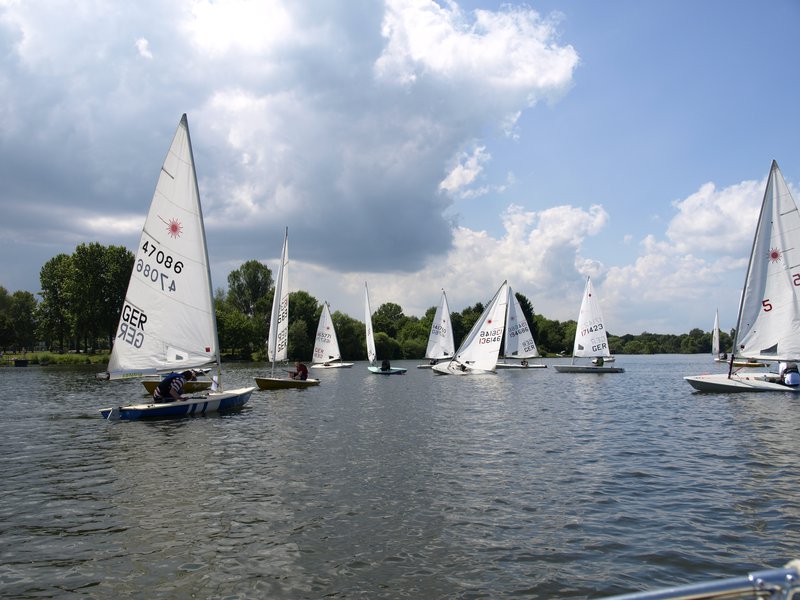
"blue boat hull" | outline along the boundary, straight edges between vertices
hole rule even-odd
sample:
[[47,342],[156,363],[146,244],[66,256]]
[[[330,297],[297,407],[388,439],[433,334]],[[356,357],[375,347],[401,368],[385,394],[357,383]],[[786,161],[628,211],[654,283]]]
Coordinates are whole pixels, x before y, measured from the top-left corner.
[[127,420],[156,419],[195,416],[200,416],[216,412],[222,412],[240,408],[246,404],[255,388],[251,387],[221,392],[213,392],[204,397],[192,398],[183,401],[167,403],[152,403],[106,408],[100,410],[102,417],[109,420]]

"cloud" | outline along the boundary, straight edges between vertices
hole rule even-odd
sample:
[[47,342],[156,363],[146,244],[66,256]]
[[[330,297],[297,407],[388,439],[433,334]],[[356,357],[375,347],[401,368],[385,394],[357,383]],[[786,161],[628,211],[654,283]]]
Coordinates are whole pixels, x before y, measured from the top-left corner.
[[140,55],[144,58],[149,59],[153,59],[153,55],[149,48],[149,43],[147,39],[143,38],[136,39],[135,45]]

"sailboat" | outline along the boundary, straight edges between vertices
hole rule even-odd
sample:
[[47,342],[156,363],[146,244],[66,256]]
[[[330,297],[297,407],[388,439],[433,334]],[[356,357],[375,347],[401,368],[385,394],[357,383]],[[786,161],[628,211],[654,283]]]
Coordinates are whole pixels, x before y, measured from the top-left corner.
[[455,350],[449,307],[445,291],[443,289],[439,305],[435,313],[432,323],[427,346],[425,356],[430,362],[426,364],[417,365],[417,368],[430,368],[434,365],[443,360],[452,358]]
[[368,286],[365,281],[365,316],[366,338],[367,354],[370,364],[367,369],[372,373],[385,375],[400,374],[406,373],[407,369],[389,366],[388,361],[384,361],[380,367],[376,365],[376,350],[372,325]]
[[325,301],[322,308],[315,339],[315,344],[313,352],[311,368],[347,368],[352,367],[354,363],[341,362],[341,355],[334,325],[330,311],[329,304]]
[[287,376],[275,377],[276,362],[286,361],[288,354],[289,287],[288,282],[288,229],[286,227],[281,260],[275,283],[273,300],[267,346],[267,355],[272,364],[270,377],[256,377],[255,381],[259,389],[264,390],[303,388],[319,385],[319,380],[309,378],[304,380],[291,378]]
[[108,379],[124,379],[200,368],[214,363],[217,368],[217,389],[205,395],[168,403],[144,403],[100,409],[104,419],[132,419],[197,415],[241,407],[248,401],[255,388],[249,387],[222,391],[219,344],[205,232],[187,118],[183,114],[162,167],[138,247],[107,371]]
[[[625,372],[623,368],[608,366],[604,366],[604,358],[609,352],[606,330],[598,300],[594,293],[590,278],[588,276],[578,317],[574,343],[572,361],[570,365],[554,365],[557,371],[563,373],[618,373]],[[591,364],[574,364],[576,358],[594,358]]]
[[435,373],[463,375],[481,373],[494,373],[503,336],[506,307],[508,298],[508,286],[505,280],[462,342],[451,361],[437,364],[432,367]]
[[497,362],[496,368],[510,369],[547,368],[544,363],[530,363],[528,359],[540,356],[528,323],[513,289],[509,285],[508,290],[508,302],[506,315],[504,345],[502,359],[512,359],[511,361],[503,360]]
[[[712,354],[715,362],[724,363],[728,363],[728,355],[724,352],[720,352],[720,331],[718,309],[715,314],[715,319],[712,334]],[[748,367],[753,368],[764,367],[769,364],[752,359],[744,360],[738,360],[734,359],[733,364],[736,367]]]
[[755,234],[739,309],[734,343],[728,373],[684,377],[694,389],[705,392],[800,392],[800,388],[782,385],[779,373],[753,374],[734,370],[736,358],[756,361],[791,362],[800,361],[800,303],[797,290],[800,285],[800,273],[797,268],[800,257],[800,213],[776,162],[772,161]]

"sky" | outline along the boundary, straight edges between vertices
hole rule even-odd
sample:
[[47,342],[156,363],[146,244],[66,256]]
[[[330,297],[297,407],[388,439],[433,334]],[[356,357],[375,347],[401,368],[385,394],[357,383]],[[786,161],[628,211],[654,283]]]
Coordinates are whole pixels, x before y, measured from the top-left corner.
[[490,299],[505,279],[548,319],[576,319],[586,277],[591,277],[610,334],[675,333],[711,329],[717,308],[723,330],[733,328],[756,221],[771,161],[776,159],[797,200],[800,196],[800,132],[799,1],[722,0],[544,0],[525,3],[487,0],[144,0],[137,2],[73,0],[0,0],[0,285],[9,290],[39,291],[39,270],[51,258],[90,241],[136,249],[161,165],[182,114],[188,115],[203,208],[214,287],[226,287],[228,273],[254,258],[276,271],[285,227],[289,228],[290,286],[362,321],[364,281],[368,281],[373,309],[386,302],[398,303],[407,315],[422,316],[445,289],[453,312]]

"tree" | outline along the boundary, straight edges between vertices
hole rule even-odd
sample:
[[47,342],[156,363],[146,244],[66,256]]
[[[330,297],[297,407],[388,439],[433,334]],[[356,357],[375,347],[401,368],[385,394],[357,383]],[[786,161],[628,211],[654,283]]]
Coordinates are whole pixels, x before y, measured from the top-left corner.
[[362,360],[366,357],[365,334],[365,324],[339,311],[335,311],[332,315],[332,320],[336,330],[341,353],[344,360]]
[[389,337],[396,338],[399,330],[407,318],[403,313],[402,308],[398,304],[389,302],[379,306],[372,317],[373,326],[375,332],[385,332]]
[[376,353],[380,360],[392,360],[402,358],[402,349],[400,343],[392,337],[381,331],[375,333],[375,339]]
[[35,321],[36,309],[36,299],[32,293],[25,291],[15,291],[11,297],[10,316],[14,339],[14,344],[18,348],[32,349],[35,345],[36,319]]
[[259,313],[268,315],[271,310],[271,297],[267,298],[269,292],[274,287],[271,270],[266,266],[255,260],[248,260],[228,275],[228,301],[238,310],[247,316],[252,317]]
[[312,340],[311,345],[313,351],[313,343],[316,333],[316,329],[320,312],[320,306],[317,300],[305,291],[297,291],[289,294],[289,321],[290,327],[297,322],[303,322],[305,335],[308,339]]
[[297,319],[289,324],[288,339],[289,357],[298,360],[309,360],[313,352],[313,337],[309,337],[307,333],[308,326],[305,320],[301,319]]
[[[40,271],[41,301],[38,307],[39,337],[45,341],[48,347],[52,346],[53,341],[57,341],[59,352],[63,352],[65,348],[65,343],[72,329],[73,316],[71,310],[71,304],[70,289],[73,278],[72,271],[72,260],[70,256],[62,253],[48,260]],[[122,305],[121,301],[117,306],[118,311]]]
[[97,292],[103,300],[98,315],[99,320],[98,325],[108,338],[108,348],[112,347],[131,275],[134,265],[135,255],[124,247],[120,246],[109,246],[104,249],[103,262],[105,266],[101,279],[102,288]]

